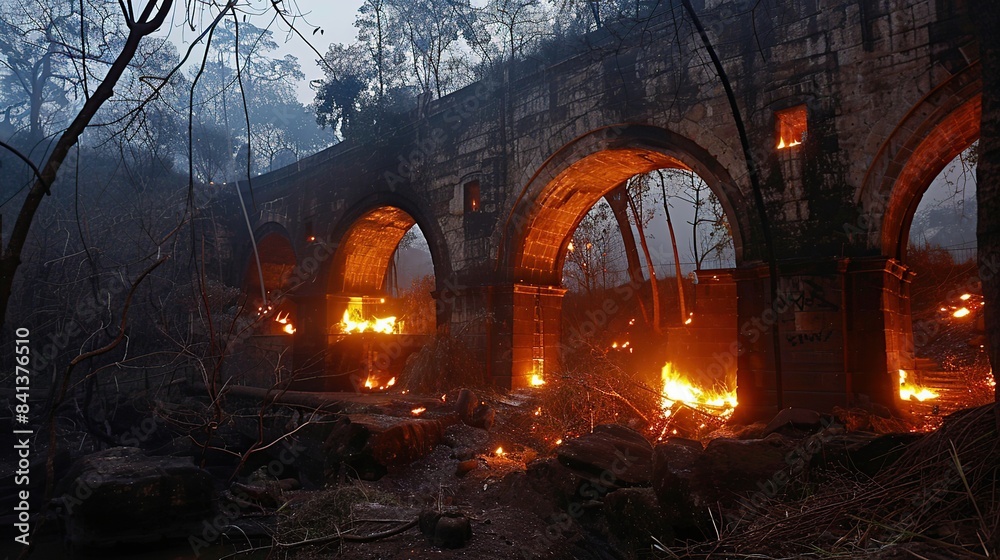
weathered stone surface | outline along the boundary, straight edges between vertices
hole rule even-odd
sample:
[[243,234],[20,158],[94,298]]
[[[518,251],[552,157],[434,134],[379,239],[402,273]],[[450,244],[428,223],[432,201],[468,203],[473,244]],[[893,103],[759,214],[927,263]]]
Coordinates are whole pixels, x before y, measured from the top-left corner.
[[153,542],[164,538],[185,537],[195,529],[200,521],[211,513],[213,491],[211,477],[186,458],[148,457],[137,448],[113,448],[82,458],[72,467],[60,489],[61,508],[68,541],[78,547],[109,547],[121,543]]
[[[691,44],[669,40],[678,33],[675,5],[645,2],[643,25],[628,25],[572,51],[558,48],[536,60],[513,63],[502,70],[513,89],[487,79],[393,117],[403,124],[370,135],[358,130],[342,144],[254,180],[257,209],[246,228],[233,193],[216,197],[219,235],[216,252],[231,286],[241,286],[253,232],[277,226],[298,258],[316,273],[314,287],[297,295],[299,323],[327,326],[340,320],[326,296],[378,289],[403,227],[419,220],[434,259],[442,323],[476,341],[498,386],[530,386],[535,333],[541,335],[546,370],[558,371],[560,333],[558,308],[563,244],[577,222],[612,186],[637,173],[680,164],[702,173],[721,199],[734,234],[738,268],[749,269],[766,254],[740,139],[725,95],[711,67],[690,63]],[[982,79],[968,3],[921,0],[873,8],[857,26],[858,1],[836,0],[822,4],[782,0],[757,22],[766,28],[766,39],[722,41],[715,46],[744,93],[746,133],[767,192],[775,260],[790,267],[804,262],[811,270],[782,274],[796,307],[779,320],[786,355],[784,403],[824,410],[845,400],[847,388],[890,406],[899,398],[889,372],[904,363],[908,314],[903,275],[891,261],[900,257],[913,206],[940,168],[942,155],[958,153],[979,136]],[[724,350],[730,361],[740,355],[741,406],[772,415],[776,394],[766,380],[770,341],[754,320],[765,316],[766,275],[750,272],[759,278],[739,278],[738,326],[753,326],[739,347]],[[715,36],[737,36],[746,31],[747,19],[734,16],[732,2],[706,2],[699,10]],[[800,106],[808,112],[801,146],[778,150],[777,113]],[[298,330],[294,346],[296,369],[306,368],[329,343],[323,328]],[[394,216],[388,234],[370,222],[372,214]],[[413,337],[400,337],[389,361],[399,361]],[[485,342],[476,322],[487,316],[496,327]],[[828,255],[845,256],[824,273]],[[732,328],[725,342],[736,344]]]
[[821,414],[813,410],[798,408],[785,408],[779,412],[767,425],[764,430],[762,437],[769,435],[776,432],[793,437],[803,434],[807,434],[814,433],[823,427],[822,422],[823,418]]
[[787,461],[796,447],[796,442],[779,435],[773,435],[763,439],[749,440],[718,439],[710,442],[694,464],[695,473],[691,480],[692,489],[709,503],[718,501],[724,504],[731,504],[744,494],[774,487],[778,491],[784,490],[788,484],[790,467]]
[[566,441],[558,449],[557,456],[560,463],[592,480],[599,481],[607,487],[649,486],[652,475],[652,446],[640,433],[625,427],[616,425],[602,425],[596,427],[592,433]]
[[669,440],[656,446],[653,451],[652,468],[652,488],[669,520],[673,521],[689,515],[694,508],[691,484],[695,474],[695,464],[703,452],[700,442],[678,439]]

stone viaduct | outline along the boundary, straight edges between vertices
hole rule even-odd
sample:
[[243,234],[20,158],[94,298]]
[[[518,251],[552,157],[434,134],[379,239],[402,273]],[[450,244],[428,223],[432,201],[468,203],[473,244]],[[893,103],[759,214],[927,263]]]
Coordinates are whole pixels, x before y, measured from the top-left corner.
[[[771,325],[778,324],[783,374],[781,403],[822,409],[869,400],[898,406],[897,370],[914,366],[906,246],[910,221],[923,192],[942,168],[979,137],[982,83],[971,19],[963,0],[695,0],[695,6],[731,80],[760,177],[778,265],[780,300],[771,302],[762,228],[733,114],[719,79],[700,38],[678,0],[651,4],[639,20],[606,27],[583,38],[574,54],[537,58],[507,66],[490,78],[411,110],[390,131],[364,140],[352,139],[276,171],[240,185],[253,223],[245,224],[231,189],[216,201],[230,219],[220,249],[233,285],[259,292],[260,275],[268,290],[276,290],[294,264],[299,281],[287,306],[295,317],[294,354],[296,369],[314,368],[348,296],[377,296],[383,289],[389,259],[405,231],[416,222],[429,242],[436,275],[439,327],[459,333],[482,352],[484,366],[499,387],[526,387],[532,374],[558,370],[560,346],[561,272],[571,233],[589,209],[628,177],[663,167],[695,170],[722,201],[735,237],[736,267],[730,273],[737,297],[735,323],[696,330],[720,345],[715,360],[736,368],[741,409],[762,414],[778,404]],[[258,274],[247,225],[254,231],[263,275]]]

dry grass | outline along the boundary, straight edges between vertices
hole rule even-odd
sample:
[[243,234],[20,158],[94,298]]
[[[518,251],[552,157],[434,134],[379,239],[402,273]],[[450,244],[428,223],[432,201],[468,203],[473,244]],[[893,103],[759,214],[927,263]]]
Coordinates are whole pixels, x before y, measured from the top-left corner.
[[[304,494],[306,499],[294,501],[281,510],[276,534],[282,543],[292,543],[358,531],[361,520],[355,519],[354,509],[358,504],[371,503],[394,506],[399,504],[399,500],[391,494],[364,487],[362,483],[350,483],[332,489]],[[328,558],[331,547],[338,547],[340,542],[334,541],[326,545],[295,551],[294,556],[298,558],[312,558],[315,553],[320,555],[315,558]]]
[[659,409],[659,393],[618,366],[611,360],[601,355],[596,355],[590,367],[546,377],[546,385],[539,390],[538,403],[543,413],[534,420],[544,432],[556,434],[564,439],[590,433],[595,426],[603,424],[620,424],[642,431],[652,424]]
[[803,497],[793,500],[774,500],[762,506],[755,516],[748,516],[724,529],[716,541],[675,548],[659,547],[661,558],[926,558],[930,559],[995,557],[999,507],[996,484],[1000,456],[994,411],[991,405],[956,413],[947,419],[940,429],[912,445],[898,461],[872,479],[841,473]]

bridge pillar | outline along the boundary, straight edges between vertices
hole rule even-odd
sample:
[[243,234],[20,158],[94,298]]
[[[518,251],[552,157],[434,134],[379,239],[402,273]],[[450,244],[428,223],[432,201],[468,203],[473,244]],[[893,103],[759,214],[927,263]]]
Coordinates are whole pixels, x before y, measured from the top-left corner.
[[705,269],[696,271],[698,282],[694,287],[694,302],[690,324],[667,328],[666,357],[675,369],[693,378],[694,382],[711,386],[722,382],[731,383],[735,381],[739,351],[737,339],[737,305],[736,284],[733,278],[733,269]]
[[770,302],[768,270],[766,266],[738,269],[735,274],[738,299],[737,308],[740,348],[738,360],[738,396],[742,418],[764,418],[776,412],[778,402],[773,358],[772,327],[777,322],[781,356],[783,405],[829,411],[835,406],[848,407],[879,404],[899,414],[898,371],[913,367],[912,325],[910,321],[909,288],[912,273],[896,260],[884,257],[785,262],[779,266],[778,301]]
[[297,390],[312,390],[317,391],[328,390],[323,383],[326,370],[326,358],[328,351],[328,340],[329,320],[327,297],[323,292],[315,294],[300,294],[293,296],[296,307],[296,330],[293,336],[292,362],[294,375],[293,387]]
[[491,334],[492,374],[494,384],[502,388],[514,389],[532,386],[560,369],[561,331],[561,313],[562,299],[566,290],[560,287],[515,284],[494,287],[492,292],[494,321]]

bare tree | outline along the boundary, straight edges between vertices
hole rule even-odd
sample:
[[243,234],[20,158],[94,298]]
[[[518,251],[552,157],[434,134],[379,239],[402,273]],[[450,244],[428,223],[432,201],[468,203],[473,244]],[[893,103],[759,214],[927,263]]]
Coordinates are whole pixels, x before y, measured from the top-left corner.
[[661,305],[658,282],[653,261],[647,240],[645,229],[654,214],[644,209],[644,201],[649,188],[644,175],[638,175],[629,179],[626,190],[627,197],[639,238],[640,243],[648,268],[651,285],[652,305],[653,309],[652,316],[652,325],[654,332],[659,334],[661,330],[661,321],[660,317]]
[[678,295],[680,319],[682,325],[687,318],[686,308],[683,285],[683,279],[677,242],[669,207],[669,203],[666,191],[666,178],[662,170],[657,170],[657,175],[661,192],[661,200],[667,224],[673,254]]
[[163,0],[158,4],[155,0],[151,0],[140,10],[131,2],[121,4],[122,12],[128,31],[124,45],[103,79],[86,101],[67,129],[62,133],[23,202],[9,240],[0,257],[0,320],[4,320],[15,274],[21,262],[21,253],[42,198],[47,194],[71,148],[75,145],[100,108],[114,94],[114,88],[135,55],[142,40],[159,29],[172,8],[172,0]]

